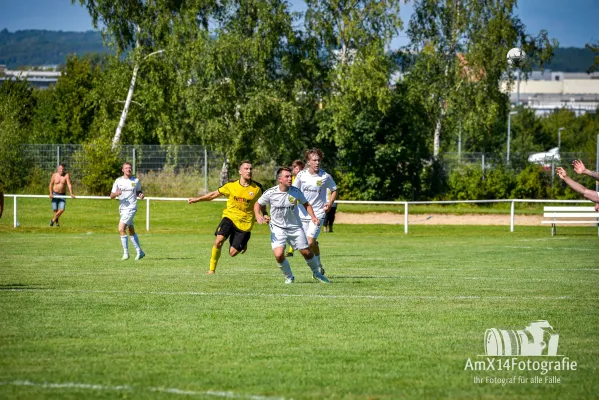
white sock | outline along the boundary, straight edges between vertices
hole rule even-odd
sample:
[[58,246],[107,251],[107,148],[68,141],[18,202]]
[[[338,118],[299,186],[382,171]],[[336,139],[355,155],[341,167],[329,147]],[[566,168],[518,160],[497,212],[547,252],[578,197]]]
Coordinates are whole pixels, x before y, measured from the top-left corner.
[[306,260],[306,262],[314,274],[318,272],[319,263],[316,255],[309,260]]
[[124,253],[128,254],[128,239],[127,235],[119,237],[121,238],[121,240],[122,246],[124,250]]
[[141,250],[140,243],[139,244],[139,239],[136,233],[135,234],[131,236],[131,237],[133,244],[134,248],[135,248],[137,253],[140,254]]
[[281,271],[286,278],[290,278],[293,276],[290,265],[287,259],[286,259],[281,263],[277,263],[278,266]]

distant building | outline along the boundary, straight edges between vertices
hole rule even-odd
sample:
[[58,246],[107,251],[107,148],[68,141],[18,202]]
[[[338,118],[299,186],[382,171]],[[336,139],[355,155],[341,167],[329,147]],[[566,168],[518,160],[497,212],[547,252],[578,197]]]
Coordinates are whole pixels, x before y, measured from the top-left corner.
[[[596,112],[599,106],[599,73],[588,74],[584,73],[569,73],[549,71],[533,71],[527,79],[520,82],[519,96],[521,105],[535,110],[536,114],[541,115],[547,114],[557,109],[569,109],[579,115],[589,112]],[[515,81],[509,94],[511,104],[516,105],[518,96],[518,85]],[[506,84],[502,82],[502,89],[506,91]]]
[[31,86],[42,89],[46,89],[51,85],[56,83],[58,79],[61,75],[61,71],[50,71],[16,70],[0,69],[0,82],[12,80],[26,80]]

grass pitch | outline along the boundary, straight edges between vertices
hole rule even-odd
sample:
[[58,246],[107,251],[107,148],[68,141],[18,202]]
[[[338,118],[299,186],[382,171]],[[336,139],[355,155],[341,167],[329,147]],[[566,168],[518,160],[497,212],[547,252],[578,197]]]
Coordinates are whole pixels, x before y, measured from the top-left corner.
[[[224,204],[152,203],[152,231],[146,232],[143,206],[135,220],[146,259],[120,261],[122,251],[116,227],[118,221],[117,202],[69,201],[60,229],[47,227],[49,200],[19,199],[20,229],[11,229],[11,201],[7,198],[7,213],[0,221],[0,399],[160,398],[317,399],[476,398],[500,399],[595,398],[599,392],[598,280],[596,227],[561,227],[553,238],[548,227],[519,227],[511,234],[508,227],[412,226],[409,236],[398,226],[338,225],[335,233],[320,236],[323,260],[331,285],[315,282],[299,254],[290,259],[297,283],[286,286],[272,255],[266,226],[255,226],[247,253],[231,259],[224,250],[216,275],[206,275],[214,231]],[[487,328],[522,329],[532,321],[547,320],[559,335],[559,357],[517,357],[521,360],[560,360],[564,357],[577,363],[576,370],[547,372],[528,370],[475,371],[466,368],[467,360],[483,361],[484,335]]]

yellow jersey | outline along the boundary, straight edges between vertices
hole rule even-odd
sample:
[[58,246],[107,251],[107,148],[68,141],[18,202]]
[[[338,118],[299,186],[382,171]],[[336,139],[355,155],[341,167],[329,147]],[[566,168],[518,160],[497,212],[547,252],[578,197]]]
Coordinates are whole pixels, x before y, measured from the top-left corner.
[[222,217],[229,218],[239,230],[246,231],[251,231],[255,218],[254,209],[254,205],[263,193],[262,187],[259,183],[252,181],[246,186],[241,185],[240,181],[238,180],[222,185],[218,190],[221,194],[228,198],[226,208],[224,209]]

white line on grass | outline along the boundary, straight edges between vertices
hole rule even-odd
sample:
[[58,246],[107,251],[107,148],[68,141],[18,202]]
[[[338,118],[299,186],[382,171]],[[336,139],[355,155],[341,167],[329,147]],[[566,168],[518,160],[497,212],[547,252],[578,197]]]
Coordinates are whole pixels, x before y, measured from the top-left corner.
[[371,299],[394,300],[519,300],[571,300],[575,299],[582,300],[599,300],[595,297],[583,298],[578,298],[570,296],[465,296],[460,296],[414,295],[394,295],[390,296],[378,295],[343,295],[309,294],[269,293],[247,293],[225,292],[197,292],[193,291],[179,292],[155,291],[143,292],[145,291],[119,291],[97,290],[73,290],[51,289],[6,289],[1,292],[43,292],[76,293],[113,294],[134,295],[182,296],[212,296],[235,297],[278,297],[301,298],[353,299]]
[[586,251],[596,251],[596,249],[586,247],[584,248],[561,247],[546,247],[526,246],[504,246],[508,248],[519,249],[528,249],[549,250],[567,250]]
[[[111,386],[98,384],[91,384],[67,382],[65,383],[49,383],[47,382],[39,383],[23,380],[17,380],[10,382],[0,382],[0,386],[5,385],[38,387],[42,388],[59,389],[63,388],[68,389],[83,389],[105,391],[134,391],[134,388],[128,385]],[[147,390],[187,396],[210,396],[234,399],[263,400],[285,400],[285,397],[275,397],[256,395],[249,395],[223,391],[198,391],[184,390],[176,388],[164,388],[148,387]]]

